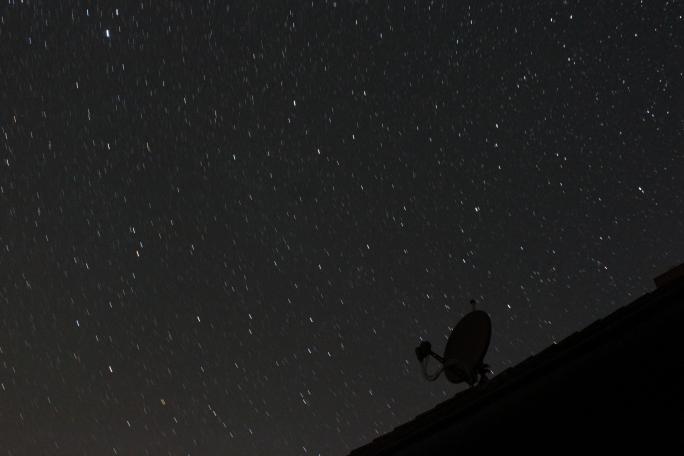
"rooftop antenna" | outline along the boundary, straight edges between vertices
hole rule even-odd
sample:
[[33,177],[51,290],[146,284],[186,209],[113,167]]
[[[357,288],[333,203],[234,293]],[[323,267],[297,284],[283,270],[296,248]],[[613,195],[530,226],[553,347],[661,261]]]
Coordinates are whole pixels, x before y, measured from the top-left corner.
[[[448,380],[453,383],[465,382],[471,386],[488,381],[487,374],[491,372],[488,365],[484,363],[484,358],[487,352],[491,337],[491,321],[487,313],[476,309],[476,301],[471,298],[472,311],[465,315],[453,329],[446,345],[443,357],[432,351],[431,343],[425,339],[415,350],[416,355],[420,363],[424,377],[429,381],[434,381],[444,372]],[[442,364],[440,369],[430,375],[427,367],[430,356]]]

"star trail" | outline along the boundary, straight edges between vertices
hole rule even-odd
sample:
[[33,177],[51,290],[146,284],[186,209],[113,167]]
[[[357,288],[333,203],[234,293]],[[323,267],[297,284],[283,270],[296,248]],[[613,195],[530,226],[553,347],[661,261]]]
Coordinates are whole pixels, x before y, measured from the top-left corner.
[[413,348],[427,338],[441,351],[452,326],[470,309],[470,298],[491,316],[494,331],[487,359],[495,375],[653,289],[651,278],[684,260],[684,65],[684,10],[680,1],[591,2],[329,1],[299,2],[2,0],[0,7],[0,454],[343,455],[449,398],[463,387],[423,380]]

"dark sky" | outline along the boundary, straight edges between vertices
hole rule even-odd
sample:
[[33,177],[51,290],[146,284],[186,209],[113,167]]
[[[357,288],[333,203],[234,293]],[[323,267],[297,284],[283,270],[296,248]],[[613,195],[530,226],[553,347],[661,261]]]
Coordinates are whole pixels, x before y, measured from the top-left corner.
[[0,448],[3,454],[342,455],[450,397],[463,386],[423,381],[412,349],[425,337],[440,351],[450,330],[476,298],[493,319],[494,334],[487,360],[498,373],[652,289],[651,278],[684,260],[684,136],[683,9],[681,1],[616,2],[534,1],[500,3],[359,1],[270,2],[178,1],[76,1],[4,0],[0,9]]

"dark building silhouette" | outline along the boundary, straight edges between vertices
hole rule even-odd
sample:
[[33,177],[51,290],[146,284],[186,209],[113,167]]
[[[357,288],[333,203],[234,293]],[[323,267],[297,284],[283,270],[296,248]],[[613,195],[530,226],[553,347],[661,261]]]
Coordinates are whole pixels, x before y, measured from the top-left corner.
[[657,288],[628,305],[494,377],[489,382],[466,390],[366,445],[353,451],[352,456],[458,454],[468,451],[478,452],[532,450],[550,453],[569,450],[586,452],[621,449],[646,450],[649,455],[662,447],[678,455],[684,445],[684,263],[654,279]]

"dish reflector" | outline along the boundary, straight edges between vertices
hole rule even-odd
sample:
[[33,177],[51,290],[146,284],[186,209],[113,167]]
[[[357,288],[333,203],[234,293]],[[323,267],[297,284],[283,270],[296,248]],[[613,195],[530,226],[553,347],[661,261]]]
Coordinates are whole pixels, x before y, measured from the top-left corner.
[[485,311],[475,310],[466,315],[454,328],[448,340],[444,353],[444,364],[445,374],[448,380],[455,383],[464,381],[472,385],[476,382],[478,375],[478,370],[482,364],[488,349],[491,337],[491,320]]
[[[429,341],[423,341],[415,350],[417,358],[421,364],[422,371],[425,378],[430,381],[436,380],[443,371],[448,380],[454,383],[467,382],[470,386],[487,381],[487,375],[490,371],[488,365],[484,364],[484,359],[490,343],[491,335],[491,321],[488,315],[484,311],[473,310],[461,319],[451,333],[446,345],[443,357],[433,352]],[[439,370],[433,373],[428,373],[428,363],[430,356],[443,364]],[[474,309],[475,302],[471,301]]]

